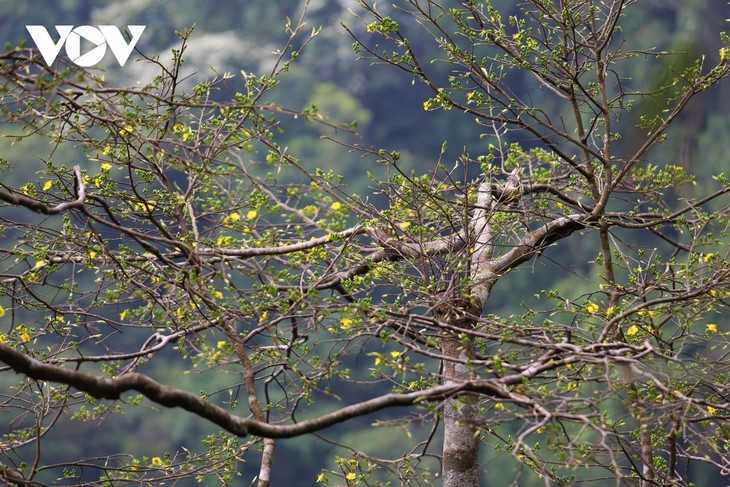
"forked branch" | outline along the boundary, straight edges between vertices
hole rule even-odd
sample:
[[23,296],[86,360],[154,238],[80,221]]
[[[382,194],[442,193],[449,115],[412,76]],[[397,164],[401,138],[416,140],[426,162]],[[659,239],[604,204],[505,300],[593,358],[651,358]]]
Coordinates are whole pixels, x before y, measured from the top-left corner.
[[70,209],[82,207],[84,204],[87,196],[86,189],[81,172],[80,166],[77,165],[73,168],[76,180],[76,200],[68,202],[64,202],[54,206],[50,206],[42,201],[24,195],[11,193],[0,191],[0,200],[4,201],[13,205],[25,207],[35,212],[50,215],[57,214]]

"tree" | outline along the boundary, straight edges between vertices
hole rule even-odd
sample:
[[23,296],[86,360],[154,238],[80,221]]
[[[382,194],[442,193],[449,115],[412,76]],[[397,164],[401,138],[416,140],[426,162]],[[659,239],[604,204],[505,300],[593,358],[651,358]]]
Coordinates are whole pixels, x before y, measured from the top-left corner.
[[[303,435],[396,407],[399,416],[379,416],[379,424],[426,425],[431,431],[395,460],[366,453],[362,445],[351,445],[352,459],[339,458],[339,471],[321,471],[318,483],[376,484],[385,478],[410,486],[441,481],[446,486],[479,486],[481,444],[514,459],[530,481],[567,485],[604,478],[641,485],[691,485],[698,465],[719,475],[727,470],[728,333],[720,322],[728,294],[726,176],[719,174],[693,199],[679,197],[675,188],[693,181],[692,174],[666,160],[653,161],[674,120],[698,96],[728,77],[727,48],[699,59],[652,93],[624,76],[634,63],[660,62],[661,52],[624,50],[620,22],[639,1],[525,1],[509,16],[489,2],[403,1],[386,14],[364,2],[358,15],[363,24],[350,27],[358,54],[401,69],[434,92],[422,107],[427,110],[460,110],[484,127],[485,135],[454,162],[438,157],[431,168],[409,168],[396,150],[350,146],[387,173],[382,178],[373,170],[373,195],[353,195],[336,173],[314,169],[289,152],[280,129],[288,116],[329,124],[317,110],[291,111],[274,103],[276,83],[318,31],[304,32],[303,18],[287,24],[290,37],[269,74],[221,74],[190,87],[181,73],[188,31],[171,65],[147,58],[159,73],[148,85],[115,88],[102,74],[60,64],[48,69],[33,50],[17,48],[1,55],[3,115],[21,129],[18,142],[41,136],[55,145],[38,180],[2,184],[3,249],[0,357],[4,378],[22,376],[4,397],[3,481],[17,486],[52,481],[117,485],[214,476],[231,483],[239,459],[261,454],[258,486],[269,486],[277,439]],[[69,420],[96,421],[143,404],[183,409],[224,431],[206,439],[207,450],[142,458],[118,454],[45,465],[42,452],[53,430]],[[548,260],[557,263],[546,271],[576,276],[572,292],[544,289],[532,305],[522,296],[510,296],[523,310],[501,315],[491,303],[496,285]],[[447,76],[409,40],[415,26],[424,27],[443,54]],[[631,107],[649,96],[667,104],[659,113],[636,113]],[[82,150],[86,161],[75,165],[54,155],[71,145]],[[186,377],[197,374],[208,384],[200,393],[189,392]],[[534,105],[531,91],[545,93],[544,106]],[[591,263],[574,248],[594,249]],[[331,413],[315,408],[330,397]],[[632,132],[632,144],[622,144],[622,133]],[[162,369],[177,372],[164,382]]]

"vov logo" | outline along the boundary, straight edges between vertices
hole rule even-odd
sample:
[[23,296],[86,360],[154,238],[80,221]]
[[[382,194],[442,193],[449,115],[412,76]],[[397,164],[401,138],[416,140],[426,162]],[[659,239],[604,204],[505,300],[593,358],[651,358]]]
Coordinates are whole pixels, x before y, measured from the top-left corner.
[[[55,60],[64,44],[67,56],[73,63],[81,67],[91,67],[100,62],[106,53],[106,47],[109,47],[120,65],[123,67],[140,38],[146,26],[142,25],[132,25],[126,26],[132,37],[128,44],[119,27],[108,25],[101,25],[97,27],[86,25],[75,27],[71,25],[56,25],[55,28],[61,38],[55,43],[45,27],[40,25],[27,25],[26,27],[46,63],[50,66]],[[81,38],[92,43],[95,47],[82,55],[81,51]]]

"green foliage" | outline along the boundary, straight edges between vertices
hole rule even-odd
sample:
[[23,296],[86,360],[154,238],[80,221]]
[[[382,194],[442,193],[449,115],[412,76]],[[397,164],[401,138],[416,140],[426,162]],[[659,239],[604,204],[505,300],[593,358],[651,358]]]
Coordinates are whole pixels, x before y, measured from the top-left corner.
[[[521,485],[571,485],[608,476],[689,485],[697,464],[715,475],[726,458],[728,330],[723,327],[728,289],[726,177],[666,154],[689,106],[729,75],[722,50],[712,66],[699,55],[660,66],[667,75],[648,85],[626,79],[668,53],[624,46],[622,31],[634,23],[632,2],[488,2],[406,3],[384,12],[365,2],[355,12],[360,28],[348,26],[358,56],[405,71],[409,88],[399,92],[418,112],[397,109],[391,96],[361,97],[332,82],[318,83],[312,74],[323,60],[307,58],[310,42],[323,31],[281,6],[285,46],[265,69],[215,69],[211,78],[188,81],[181,68],[195,41],[191,30],[181,32],[170,62],[151,58],[144,65],[156,75],[130,89],[114,85],[108,75],[59,62],[54,71],[43,71],[28,50],[9,48],[2,56],[2,116],[13,143],[43,160],[29,172],[9,142],[1,189],[0,359],[9,366],[0,377],[8,392],[3,409],[2,466],[16,464],[23,479],[99,485],[154,484],[183,480],[228,484],[258,476],[259,486],[285,462],[270,453],[289,443],[281,438],[333,428],[326,432],[340,447],[335,451],[307,444],[314,473],[308,483],[340,485],[432,485],[453,474],[449,447],[455,437],[439,439],[441,423],[463,435],[488,463],[515,466]],[[56,460],[44,455],[62,428],[100,428],[130,418],[140,422],[136,438],[122,422],[125,444],[111,439],[92,461],[79,444]],[[368,136],[430,116],[445,128],[416,148],[396,136],[370,149]],[[709,116],[700,154],[717,162],[726,156],[716,146],[726,119]],[[242,14],[225,1],[207,20],[213,25]],[[274,30],[265,21],[241,20],[258,35]],[[489,480],[501,485],[511,469],[488,469]],[[390,79],[379,88],[365,87],[370,94],[388,92]],[[173,17],[186,20],[190,10],[181,7]],[[246,13],[267,13],[254,3]]]

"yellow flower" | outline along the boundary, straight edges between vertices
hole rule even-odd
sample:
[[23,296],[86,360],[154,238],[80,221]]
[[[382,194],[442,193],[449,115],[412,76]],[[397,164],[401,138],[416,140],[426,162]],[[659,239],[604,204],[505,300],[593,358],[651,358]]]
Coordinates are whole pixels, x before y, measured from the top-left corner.
[[112,165],[108,163],[105,163],[101,164],[101,170],[104,172],[106,172],[112,169]]
[[706,406],[708,414],[713,415],[716,413],[716,408],[713,407],[708,405],[709,406]]
[[715,256],[715,254],[713,253],[706,253],[703,258],[703,262],[707,263],[708,262],[712,260]]
[[4,344],[7,343],[8,339],[7,335],[3,334],[0,334],[0,344]]
[[222,247],[230,244],[233,240],[234,239],[230,236],[222,236],[217,239],[217,245],[218,247]]
[[316,481],[318,483],[323,483],[327,482],[327,478],[325,474],[324,473],[320,473],[317,478]]
[[37,261],[34,267],[34,269],[38,269],[46,265],[48,263],[44,260],[41,260]]
[[237,222],[241,220],[241,215],[238,213],[232,213],[223,218],[223,222],[224,224],[228,224]]
[[615,306],[609,306],[606,310],[606,315],[607,317],[611,317],[615,315],[617,312],[617,307]]
[[21,339],[23,343],[25,343],[29,342],[31,338],[30,334],[26,331],[23,331],[20,336]]
[[590,314],[594,314],[599,311],[600,308],[598,304],[593,303],[589,303],[586,307],[586,311]]
[[353,320],[349,318],[343,318],[341,321],[341,322],[340,326],[342,330],[347,330],[352,326],[353,322]]
[[401,354],[400,352],[396,351],[392,351],[391,350],[390,355],[393,359],[397,359]]
[[128,133],[132,133],[134,130],[134,128],[130,125],[126,125],[124,128],[119,131],[119,135],[124,136],[128,134]]
[[149,200],[141,202],[136,202],[132,201],[130,204],[135,211],[140,212],[151,212],[156,208],[157,204],[156,200]]
[[407,222],[401,222],[399,225],[399,227],[403,230],[405,230],[411,226],[411,222],[405,221]]
[[351,472],[346,475],[346,480],[351,481],[352,481],[356,480],[357,476],[357,474],[353,472]]
[[709,333],[716,333],[717,331],[717,324],[713,323],[711,323],[706,325],[706,332]]
[[642,309],[637,312],[638,317],[639,316],[643,316],[645,315],[649,317],[649,318],[653,318],[654,316],[654,311],[652,310],[648,310]]
[[342,207],[341,203],[339,202],[333,202],[330,208],[334,211],[337,211],[341,209]]
[[632,336],[637,334],[639,330],[637,326],[635,325],[633,325],[629,327],[626,333],[626,336]]
[[497,402],[494,406],[495,409],[499,411],[503,411],[505,408],[504,404],[500,402]]
[[217,342],[217,348],[220,349],[224,348],[227,344],[227,342],[223,340],[221,340]]
[[383,362],[383,358],[378,353],[375,357],[375,358],[374,362],[376,366],[381,364]]
[[224,296],[222,292],[220,291],[215,291],[214,293],[214,297],[218,299],[222,299]]
[[90,259],[94,260],[97,255],[97,253],[95,251],[91,250],[88,254]]
[[726,47],[724,47],[719,50],[720,61],[723,62],[730,60],[730,48]]
[[49,190],[53,186],[53,182],[49,180],[48,182],[47,180],[43,187],[44,192],[45,191]]
[[129,318],[131,314],[129,311],[129,310],[124,309],[119,315],[120,320],[125,320]]
[[255,210],[249,210],[246,216],[248,220],[252,220],[256,218],[258,215],[257,211]]
[[103,155],[108,156],[112,151],[112,150],[111,146],[108,146],[108,145],[103,148],[102,153]]
[[6,312],[4,308],[5,307],[0,306],[0,318],[4,317],[4,316]]
[[151,460],[151,464],[154,466],[162,466],[163,464],[163,460],[159,457],[153,457]]

